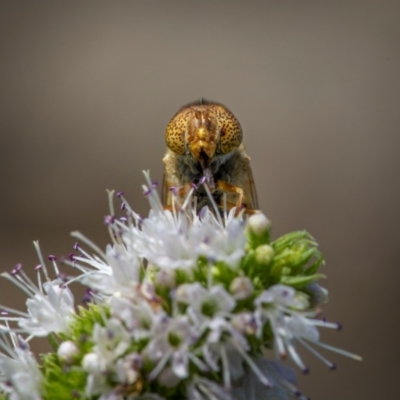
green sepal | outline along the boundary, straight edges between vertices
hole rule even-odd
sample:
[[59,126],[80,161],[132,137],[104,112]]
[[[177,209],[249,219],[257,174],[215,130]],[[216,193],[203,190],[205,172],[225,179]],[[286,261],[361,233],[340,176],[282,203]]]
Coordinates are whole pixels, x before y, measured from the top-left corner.
[[293,246],[297,242],[304,239],[308,245],[317,246],[317,244],[314,239],[307,231],[303,230],[304,231],[297,231],[286,234],[282,236],[273,242],[271,244],[277,254],[287,248]]
[[307,275],[312,275],[316,273],[321,265],[324,264],[325,261],[323,255],[318,251],[317,255],[316,253],[317,258],[315,262],[305,269],[304,272]]
[[[321,253],[317,248],[317,244],[313,237],[306,231],[297,231],[284,235],[273,242],[271,245],[275,251],[275,255],[270,268],[270,276],[274,279],[281,283],[287,282],[287,284],[295,287],[300,288],[304,285],[317,279],[316,274],[324,259]],[[296,282],[292,284],[288,282]]]
[[51,400],[55,399],[60,400],[85,399],[87,398],[83,395],[86,384],[87,375],[80,366],[65,366],[60,363],[57,355],[53,353],[42,355],[43,364],[42,369],[44,378],[42,400]]
[[48,340],[50,345],[51,345],[53,351],[56,352],[57,352],[59,345],[59,343],[55,334],[54,333],[50,333],[47,337]]
[[314,275],[300,276],[281,276],[280,281],[280,283],[289,286],[299,289],[310,283],[314,282],[319,279],[325,277],[325,275],[321,274],[312,274]]
[[107,306],[103,305],[99,306],[99,305],[93,303],[89,303],[87,307],[79,306],[78,311],[74,318],[71,322],[70,327],[71,334],[67,336],[69,336],[74,340],[79,340],[83,334],[89,335],[91,336],[93,329],[94,325],[97,323],[104,326],[104,320],[110,317],[110,312]]

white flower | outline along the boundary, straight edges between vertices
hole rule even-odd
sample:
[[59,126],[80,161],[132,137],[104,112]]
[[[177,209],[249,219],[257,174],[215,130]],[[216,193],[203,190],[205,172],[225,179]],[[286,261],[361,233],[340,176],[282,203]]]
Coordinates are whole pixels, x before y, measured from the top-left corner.
[[72,293],[69,288],[64,286],[61,280],[57,279],[51,282],[44,282],[43,287],[46,294],[37,293],[31,298],[26,301],[29,318],[21,318],[18,322],[20,327],[33,336],[47,336],[50,332],[61,333],[67,333],[69,330],[69,324],[72,318],[75,313],[74,308],[74,299]]
[[123,355],[128,349],[131,343],[129,334],[117,319],[111,318],[106,323],[105,328],[96,323],[93,330],[92,340],[94,344],[92,352],[85,355],[82,361],[82,367],[88,374],[85,391],[87,396],[91,396],[103,393],[108,387],[106,379],[106,373],[115,371],[115,361]]
[[69,324],[75,313],[73,294],[61,279],[57,279],[43,283],[39,280],[39,287],[36,287],[20,268],[18,271],[14,270],[12,274],[4,273],[2,275],[13,282],[30,296],[26,301],[27,313],[19,312],[4,306],[2,308],[14,314],[20,315],[20,317],[8,316],[1,317],[0,319],[8,321],[17,321],[19,326],[26,332],[33,336],[43,337],[53,332],[58,333],[67,333],[69,330]]
[[[33,336],[37,336],[41,337],[46,336],[50,333],[69,333],[69,325],[75,313],[74,306],[74,298],[72,293],[66,285],[64,275],[59,272],[56,262],[56,256],[48,256],[52,262],[57,279],[51,281],[37,242],[34,243],[39,259],[41,263],[35,269],[37,273],[37,285],[35,285],[29,277],[24,272],[21,264],[17,264],[11,273],[2,273],[1,275],[12,282],[27,294],[28,298],[26,302],[27,309],[27,313],[15,310],[2,305],[1,308],[12,315],[2,316],[0,320],[9,321],[17,321],[19,326],[27,333]],[[42,285],[42,273],[46,281]]]
[[228,317],[236,304],[235,300],[222,286],[218,285],[212,287],[208,290],[197,283],[185,285],[190,294],[187,303],[189,305],[187,313],[199,328],[201,333],[206,328],[209,321],[217,317]]
[[144,219],[140,228],[133,226],[130,232],[123,234],[123,239],[126,244],[134,249],[140,257],[146,258],[152,265],[162,268],[174,268],[187,269],[193,267],[196,263],[198,258],[198,254],[189,239],[189,222],[186,215],[182,212],[178,212],[175,216],[169,211],[161,211],[151,210],[148,218]]
[[[244,371],[243,366],[243,358],[236,348],[240,346],[243,351],[248,351],[248,344],[245,338],[230,325],[225,319],[219,318],[214,318],[208,325],[209,331],[202,349],[204,358],[213,371],[219,371],[220,369],[218,365],[221,361],[223,379],[225,389],[231,389],[231,381],[235,381],[241,377]],[[237,346],[232,345],[234,340]]]
[[109,302],[111,313],[114,317],[120,319],[135,340],[140,340],[149,337],[152,333],[156,321],[165,314],[162,312],[156,312],[149,302],[141,297],[137,297],[134,301],[117,296],[112,296]]
[[194,216],[192,232],[190,238],[193,246],[198,248],[198,254],[207,258],[213,261],[221,261],[236,269],[245,252],[246,237],[245,234],[245,226],[243,220],[232,218],[235,210],[231,210],[230,216],[224,226],[206,206],[201,211],[199,215]]
[[114,210],[111,204],[110,209],[111,215],[106,220],[114,245],[107,247],[105,255],[94,243],[75,231],[73,235],[87,244],[95,251],[96,255],[90,255],[77,245],[75,250],[80,250],[81,255],[72,255],[72,262],[68,263],[81,270],[83,274],[78,279],[96,292],[98,299],[106,298],[117,292],[128,298],[136,286],[140,285],[144,262],[148,263],[156,273],[155,284],[172,288],[175,282],[175,274],[170,272],[176,269],[189,271],[196,266],[200,256],[214,262],[223,262],[231,268],[237,268],[245,253],[246,238],[244,221],[234,216],[234,210],[223,220],[220,216],[216,216],[206,207],[198,214],[189,207],[190,202],[186,202],[180,209],[164,210],[156,190],[147,173],[145,173],[147,184],[144,189],[151,206],[148,218],[142,219],[132,211],[124,200],[124,207],[127,211],[128,217],[119,219],[114,217]]
[[273,286],[269,289],[264,291],[255,299],[254,304],[256,307],[255,315],[257,326],[257,336],[261,337],[264,324],[268,321],[270,322],[272,328],[275,329],[275,325],[283,318],[285,312],[289,311],[289,308],[295,306],[296,291],[292,288],[287,286],[278,284]]
[[42,376],[33,354],[30,352],[28,344],[20,337],[17,337],[15,333],[9,333],[12,344],[12,348],[8,339],[2,332],[0,340],[0,347],[7,352],[9,356],[0,353],[0,387],[2,391],[8,395],[10,400],[41,400],[41,390]]
[[357,360],[362,358],[340,349],[325,344],[319,341],[319,335],[318,326],[335,329],[340,329],[340,325],[312,318],[315,313],[302,311],[305,305],[302,297],[296,296],[296,291],[292,288],[282,285],[275,285],[263,293],[255,299],[256,310],[255,315],[258,327],[257,334],[261,338],[264,324],[269,321],[274,337],[274,347],[277,354],[283,359],[288,353],[290,357],[301,369],[304,373],[308,373],[308,369],[304,364],[299,355],[295,347],[295,341],[299,342],[327,365],[330,369],[335,369],[335,364],[331,363],[312,347],[308,342],[313,344],[347,356]]
[[[103,255],[104,260],[96,256],[91,256],[86,253],[79,256],[74,256],[72,265],[82,270],[83,272],[79,279],[83,284],[107,297],[117,292],[128,294],[139,284],[139,278],[141,265],[139,260],[134,251],[127,249],[124,245],[116,244],[113,246],[109,245],[107,246],[105,255]],[[75,236],[82,238],[81,234],[75,233]],[[80,264],[80,263],[88,264],[89,268]]]
[[150,264],[160,268],[189,269],[195,266],[199,257],[203,256],[214,261],[222,261],[233,268],[237,267],[244,254],[246,241],[244,221],[233,217],[234,209],[225,223],[214,215],[208,208],[204,208],[198,216],[194,211],[179,210],[172,212],[163,208],[157,193],[150,181],[149,177],[145,174],[149,185],[144,187],[147,196],[152,207],[148,218],[144,219],[141,223],[122,230],[121,237],[126,246],[131,249],[141,258],[146,258]]
[[255,364],[260,371],[270,379],[271,383],[271,387],[266,387],[261,383],[257,375],[250,368],[246,373],[240,386],[236,388],[231,392],[236,400],[268,400],[272,399],[277,400],[289,400],[288,392],[293,396],[301,400],[308,400],[296,387],[296,378],[293,370],[286,366],[275,362],[269,361],[260,357],[254,360]]
[[222,376],[225,388],[230,390],[232,381],[235,381],[243,375],[243,362],[247,363],[248,366],[265,386],[270,386],[270,380],[262,373],[248,354],[249,346],[245,337],[228,322],[221,318],[216,318],[208,323],[209,331],[202,349],[204,358],[209,366],[215,371],[219,371],[218,363],[221,362],[222,370]]
[[172,373],[181,380],[188,376],[188,366],[189,360],[195,358],[190,352],[189,347],[197,340],[198,336],[194,328],[191,324],[187,316],[181,316],[171,319],[166,317],[160,318],[153,332],[151,340],[144,351],[146,358],[157,364],[149,376],[150,380],[156,378],[167,364],[170,361]]
[[93,351],[100,355],[101,362],[99,363],[105,366],[104,370],[117,358],[124,354],[129,347],[131,342],[129,333],[125,329],[119,320],[113,318],[106,320],[106,326],[103,327],[96,323],[93,330],[92,340],[94,344]]
[[199,377],[194,377],[191,382],[188,386],[187,391],[188,400],[233,400],[231,394],[220,386],[211,380]]

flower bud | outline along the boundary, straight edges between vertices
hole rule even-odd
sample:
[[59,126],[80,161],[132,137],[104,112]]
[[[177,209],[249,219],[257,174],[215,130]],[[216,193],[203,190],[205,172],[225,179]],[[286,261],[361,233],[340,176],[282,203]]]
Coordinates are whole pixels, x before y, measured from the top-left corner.
[[271,262],[273,258],[275,253],[273,248],[270,246],[266,244],[265,244],[258,247],[257,248],[255,252],[255,258],[257,262],[257,263],[267,265]]
[[82,366],[84,370],[90,373],[96,373],[101,372],[100,366],[100,362],[98,354],[94,353],[89,353],[84,356],[84,357],[82,361]]
[[57,351],[57,354],[61,362],[68,364],[69,364],[73,363],[75,359],[79,354],[79,349],[75,343],[71,341],[65,341],[60,344]]
[[264,234],[268,231],[270,226],[270,222],[264,214],[260,213],[259,214],[255,214],[249,217],[248,221],[248,225],[251,230],[256,236],[260,236]]
[[241,277],[236,277],[231,283],[229,289],[233,297],[237,300],[242,300],[247,298],[252,294],[254,290],[253,285],[250,279],[249,278],[240,276]]
[[232,326],[240,332],[246,334],[251,335],[255,334],[257,327],[256,320],[252,312],[243,312],[241,313],[235,314],[231,320]]
[[257,248],[259,245],[266,244],[270,242],[270,229],[271,225],[270,222],[264,214],[258,213],[260,214],[255,214],[249,217],[247,224],[248,237],[249,243],[248,241],[248,246],[253,249]]
[[179,285],[175,293],[175,296],[178,302],[186,304],[189,304],[190,300],[190,289],[193,287],[189,284],[182,284],[180,285]]
[[176,282],[175,279],[175,272],[173,269],[169,268],[163,268],[165,269],[160,269],[156,274],[154,280],[155,284],[160,287],[163,288],[172,288],[174,287]]
[[167,387],[165,388],[170,388],[174,387],[178,385],[180,381],[179,377],[174,373],[170,367],[167,367],[160,373],[157,379],[158,383],[161,385]]
[[131,356],[126,357],[118,360],[115,365],[115,370],[117,381],[124,384],[131,385],[137,381],[140,375],[132,361]]
[[320,304],[324,304],[327,303],[329,295],[327,289],[314,282],[315,283],[308,284],[306,287],[307,292],[310,294],[310,300],[311,306],[315,307],[316,306]]

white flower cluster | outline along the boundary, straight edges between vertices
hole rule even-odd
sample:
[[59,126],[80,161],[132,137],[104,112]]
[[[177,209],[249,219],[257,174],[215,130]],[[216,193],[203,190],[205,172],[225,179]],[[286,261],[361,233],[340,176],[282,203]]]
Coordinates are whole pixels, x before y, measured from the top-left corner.
[[[69,264],[81,271],[80,277],[68,278],[59,273],[54,257],[50,257],[58,279],[50,280],[39,250],[38,286],[34,285],[19,267],[5,276],[27,293],[27,314],[3,306],[3,329],[12,338],[12,346],[4,333],[0,345],[9,354],[0,356],[0,383],[2,390],[16,400],[41,399],[41,375],[31,355],[16,337],[14,332],[23,332],[31,337],[56,334],[65,339],[71,332],[71,320],[75,315],[73,297],[67,286],[76,280],[90,288],[89,295],[102,311],[101,322],[95,323],[87,341],[90,349],[84,355],[78,342],[66,339],[59,345],[57,353],[61,364],[80,367],[87,376],[83,396],[102,400],[186,398],[190,400],[288,399],[288,394],[305,399],[295,386],[295,379],[290,369],[277,362],[266,360],[262,355],[265,346],[272,348],[279,359],[289,356],[303,371],[307,371],[295,347],[296,341],[309,349],[330,367],[335,367],[311,346],[316,345],[356,358],[350,354],[319,342],[318,326],[338,329],[338,325],[315,319],[315,313],[310,310],[310,298],[287,285],[277,284],[261,288],[257,278],[246,272],[244,260],[248,251],[247,233],[250,228],[255,235],[262,235],[269,223],[263,215],[256,215],[247,221],[234,216],[234,210],[221,216],[205,208],[197,214],[188,201],[170,211],[163,209],[156,190],[147,173],[144,190],[152,208],[148,218],[142,219],[130,209],[121,192],[122,207],[128,215],[117,219],[111,203],[111,216],[105,218],[113,243],[103,252],[79,233],[73,234],[96,252],[93,256],[76,243],[78,254],[71,255]],[[262,245],[255,257],[272,260],[273,251],[270,245]],[[314,283],[312,289],[322,297],[327,293]],[[44,273],[46,283],[41,283],[40,273]],[[10,328],[10,322],[17,323],[19,328]],[[20,389],[29,384],[29,390]]]

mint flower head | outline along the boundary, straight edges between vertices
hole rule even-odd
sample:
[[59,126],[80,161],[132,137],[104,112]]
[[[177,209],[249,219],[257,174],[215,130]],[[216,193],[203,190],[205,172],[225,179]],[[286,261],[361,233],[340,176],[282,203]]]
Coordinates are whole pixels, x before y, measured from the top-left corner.
[[[320,305],[327,301],[327,291],[317,283],[323,259],[314,239],[305,231],[293,232],[271,241],[271,224],[262,213],[248,217],[234,210],[219,212],[211,197],[212,208],[196,209],[191,200],[192,191],[182,204],[167,210],[161,204],[156,187],[146,171],[143,189],[151,208],[148,218],[142,218],[132,210],[121,192],[116,195],[121,200],[120,215],[115,212],[113,201],[114,192],[109,192],[110,214],[103,220],[110,234],[110,243],[104,251],[78,232],[72,234],[78,241],[64,265],[65,271],[61,272],[55,256],[48,256],[55,273],[50,273],[36,242],[40,264],[36,269],[37,283],[32,282],[20,265],[2,275],[27,294],[26,313],[2,304],[0,326],[0,397],[16,400],[78,399],[97,400],[165,400],[180,399],[245,400],[286,400],[291,397],[307,399],[297,388],[295,373],[290,364],[307,374],[308,369],[302,360],[303,349],[311,352],[332,370],[336,366],[316,349],[329,350],[355,359],[359,357],[320,341],[320,328],[340,329],[340,325],[320,319]],[[28,342],[35,337],[48,337],[55,351],[43,355],[39,363],[29,350]],[[76,307],[69,286],[79,283],[87,287],[84,306]],[[275,358],[267,359],[265,354],[274,354]]]

